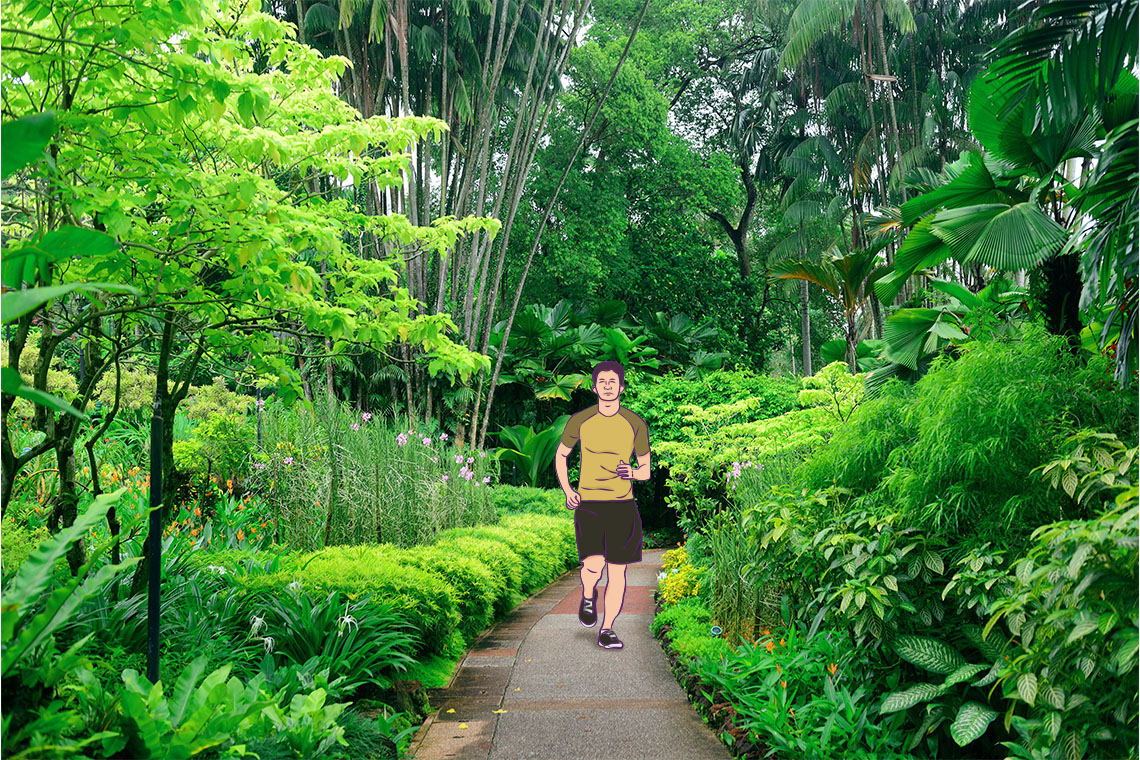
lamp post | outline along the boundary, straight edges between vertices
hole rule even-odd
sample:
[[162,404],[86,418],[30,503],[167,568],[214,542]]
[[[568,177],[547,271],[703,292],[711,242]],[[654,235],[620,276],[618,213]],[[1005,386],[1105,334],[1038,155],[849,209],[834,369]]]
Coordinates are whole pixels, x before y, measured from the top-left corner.
[[147,675],[152,684],[157,683],[159,679],[160,584],[161,580],[162,524],[162,453],[163,423],[160,398],[156,394],[152,423],[150,454],[150,495],[149,536],[148,631],[147,664]]

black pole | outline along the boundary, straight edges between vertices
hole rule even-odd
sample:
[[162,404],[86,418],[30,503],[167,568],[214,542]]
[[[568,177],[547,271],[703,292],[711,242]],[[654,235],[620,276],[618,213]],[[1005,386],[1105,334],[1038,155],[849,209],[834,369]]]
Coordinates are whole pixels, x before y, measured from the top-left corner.
[[148,634],[147,669],[148,678],[153,685],[159,681],[159,643],[160,601],[162,510],[158,508],[162,502],[162,436],[163,424],[160,399],[156,397],[152,422],[150,457],[151,472],[150,477],[150,511],[149,535]]

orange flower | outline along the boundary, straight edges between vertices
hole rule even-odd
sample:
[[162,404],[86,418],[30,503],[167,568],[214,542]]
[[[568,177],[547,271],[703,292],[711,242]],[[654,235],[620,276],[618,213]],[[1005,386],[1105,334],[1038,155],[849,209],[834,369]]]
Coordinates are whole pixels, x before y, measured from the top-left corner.
[[781,666],[778,664],[777,663],[777,668],[778,674],[782,674]]
[[768,628],[763,628],[761,631],[762,635],[766,636],[770,635],[770,632]]
[[264,528],[265,527],[265,523],[262,523],[261,526],[262,527]]
[[785,639],[783,638],[781,638],[779,642],[782,647],[786,646],[785,645]]
[[795,717],[794,710],[795,709],[789,708],[789,712],[792,718],[794,718]]
[[194,512],[195,515],[200,517],[201,516],[201,512],[200,507],[195,507]]
[[239,528],[237,532],[237,537],[239,541],[245,540],[244,539],[243,531]]
[[833,663],[832,663],[828,666],[827,670],[828,669],[832,675],[835,675],[837,668],[837,664]]
[[769,640],[765,645],[765,647],[770,654],[774,649],[774,645],[773,642]]
[[781,680],[780,682],[783,689],[786,689],[786,682],[785,680]]

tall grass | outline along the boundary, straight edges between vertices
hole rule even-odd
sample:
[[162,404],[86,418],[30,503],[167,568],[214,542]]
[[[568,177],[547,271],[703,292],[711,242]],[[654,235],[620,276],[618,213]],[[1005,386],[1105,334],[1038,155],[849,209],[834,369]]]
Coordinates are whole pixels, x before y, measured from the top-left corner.
[[725,640],[734,645],[742,642],[750,643],[756,640],[757,625],[767,616],[762,614],[768,596],[752,576],[757,550],[754,538],[741,522],[742,510],[734,505],[712,516],[707,528],[708,546],[711,551],[710,584],[710,608],[714,622],[721,626]]
[[262,450],[254,456],[252,487],[267,494],[277,521],[276,541],[298,550],[314,550],[326,545],[386,542],[406,546],[430,542],[440,530],[492,522],[496,519],[488,488],[498,475],[497,461],[483,452],[455,449],[445,434],[432,435],[404,417],[391,421],[356,412],[342,402],[331,407],[323,402],[315,403],[310,411],[298,406],[290,410],[270,401],[262,413]]

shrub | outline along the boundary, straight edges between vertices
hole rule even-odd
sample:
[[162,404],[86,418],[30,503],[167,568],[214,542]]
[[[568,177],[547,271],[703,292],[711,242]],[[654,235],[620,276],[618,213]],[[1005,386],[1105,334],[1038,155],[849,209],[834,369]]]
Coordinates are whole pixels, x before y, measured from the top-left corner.
[[193,386],[188,396],[182,405],[182,410],[190,420],[204,421],[220,415],[244,416],[255,400],[251,397],[229,391],[226,387],[224,377],[214,377],[211,386]]
[[854,644],[845,631],[806,631],[794,625],[764,632],[764,638],[754,644],[742,645],[724,655],[702,654],[692,664],[692,671],[730,702],[737,713],[733,721],[754,740],[772,749],[776,757],[833,759],[862,758],[907,758],[898,751],[905,737],[901,730],[905,719],[898,714],[881,717],[871,688],[873,671],[869,657]]
[[459,615],[456,605],[457,593],[450,584],[423,570],[402,565],[392,553],[390,548],[369,546],[365,547],[332,547],[321,552],[300,557],[301,571],[281,570],[275,573],[239,578],[241,585],[249,593],[267,590],[278,594],[288,588],[290,583],[299,583],[304,590],[316,594],[327,594],[333,591],[342,591],[351,598],[371,593],[376,600],[391,603],[394,609],[415,625],[421,638],[415,654],[442,653],[459,653],[462,645],[458,632]]
[[977,535],[989,539],[1005,536],[1023,540],[1034,526],[1061,518],[1089,517],[1046,488],[1040,477],[1030,477],[1030,471],[1051,456],[1073,424],[1118,432],[1125,441],[1135,440],[1136,412],[1128,413],[1124,395],[1096,389],[1094,382],[1106,362],[1093,358],[1085,368],[1079,366],[1063,337],[1048,335],[1040,326],[1029,324],[1022,342],[975,342],[966,347],[957,362],[942,356],[916,385],[914,399],[903,411],[904,425],[916,434],[888,456],[890,471],[881,484],[908,524],[954,537]]
[[[1012,569],[1015,589],[989,606],[992,615],[983,632],[988,634],[1000,619],[1016,643],[997,677],[1010,704],[1007,719],[1016,729],[1022,741],[1003,743],[1020,758],[1033,758],[1035,753],[1060,743],[1097,757],[1134,757],[1138,707],[1137,676],[1140,606],[1137,599],[1140,521],[1136,485],[1119,496],[1116,505],[1089,521],[1064,521],[1038,528],[1033,534],[1034,546]],[[1024,704],[1024,715],[1014,714],[1019,702]]]
[[440,546],[431,546],[402,551],[399,556],[401,561],[409,566],[419,568],[452,585],[456,593],[456,604],[460,617],[460,631],[466,642],[470,642],[489,625],[493,618],[496,598],[499,593],[499,586],[493,576],[493,571],[477,558],[454,552]]
[[755,374],[745,371],[715,371],[698,380],[693,380],[677,374],[651,377],[631,372],[627,378],[627,391],[623,394],[622,403],[643,418],[648,426],[655,453],[658,442],[687,440],[684,429],[688,424],[683,407],[690,405],[713,406],[732,403],[746,399],[754,399],[741,421],[746,422],[775,417],[799,407],[796,398],[798,385],[795,381]]
[[[157,379],[154,372],[146,368],[128,368],[124,367],[118,379],[120,411],[152,410],[156,392]],[[95,398],[102,404],[105,411],[109,411],[114,406],[116,385],[116,373],[112,370],[108,370],[97,384]]]
[[558,516],[569,512],[566,508],[563,493],[558,489],[542,489],[525,486],[513,486],[505,484],[499,484],[490,490],[492,502],[499,515],[522,513],[534,513]]
[[501,521],[501,526],[514,531],[525,531],[537,534],[552,555],[551,574],[539,585],[544,585],[566,570],[577,566],[579,562],[577,551],[576,536],[572,513],[563,506],[561,512],[551,515],[545,515],[528,513],[504,516]]
[[700,583],[698,569],[688,562],[686,550],[682,547],[664,554],[663,572],[658,575],[659,585],[663,600],[668,604],[676,604],[687,597],[695,596],[699,591]]
[[707,607],[699,598],[690,596],[664,607],[655,617],[651,625],[654,635],[660,636],[664,633],[679,658],[687,667],[693,659],[702,656],[719,657],[731,651],[732,647],[721,638],[714,636],[711,631],[711,616]]
[[[461,535],[494,540],[504,544],[516,553],[522,561],[522,573],[520,591],[525,595],[544,585],[552,578],[557,576],[563,561],[556,547],[552,548],[543,541],[540,535],[517,527],[485,526],[481,527],[461,529]],[[452,534],[446,531],[441,537]]]
[[2,558],[3,573],[5,578],[14,573],[29,555],[42,543],[50,537],[50,532],[46,526],[32,528],[11,516],[7,521],[0,533],[0,554]]
[[915,430],[907,424],[905,411],[913,401],[914,387],[894,378],[884,386],[876,398],[866,401],[845,424],[837,427],[825,446],[819,447],[797,472],[797,483],[812,489],[840,486],[858,493],[868,492],[875,489],[887,473],[887,461],[892,451],[914,438]]
[[523,560],[520,555],[496,539],[476,538],[465,533],[466,529],[454,529],[441,533],[436,546],[440,549],[475,558],[491,570],[494,593],[494,616],[498,618],[506,614],[519,600],[521,594],[523,571]]

